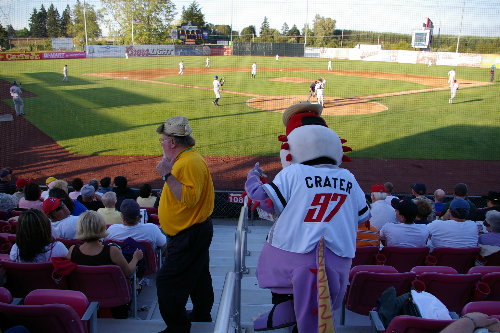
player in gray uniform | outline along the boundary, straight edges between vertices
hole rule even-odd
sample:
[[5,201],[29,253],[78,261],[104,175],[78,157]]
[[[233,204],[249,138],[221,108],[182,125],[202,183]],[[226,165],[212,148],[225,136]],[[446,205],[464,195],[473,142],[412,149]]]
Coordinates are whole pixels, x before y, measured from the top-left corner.
[[218,101],[221,97],[220,91],[221,87],[221,83],[218,79],[218,75],[214,76],[213,84],[213,88],[215,96],[215,98],[213,101],[213,105],[218,106],[219,106]]
[[255,62],[252,65],[251,74],[252,78],[255,78],[256,76],[257,70],[257,66]]
[[69,81],[68,76],[68,66],[66,65],[64,65],[63,70],[63,74],[64,76],[62,81],[65,82]]
[[22,92],[21,88],[18,85],[16,81],[12,81],[12,85],[10,88],[10,93],[13,99],[16,115],[20,116],[25,114],[24,111],[24,103],[22,97],[21,99]]
[[184,73],[184,64],[182,60],[181,61],[179,64],[179,70],[178,75],[183,75]]
[[210,58],[208,57],[206,57],[205,63],[205,67],[208,68],[210,67]]

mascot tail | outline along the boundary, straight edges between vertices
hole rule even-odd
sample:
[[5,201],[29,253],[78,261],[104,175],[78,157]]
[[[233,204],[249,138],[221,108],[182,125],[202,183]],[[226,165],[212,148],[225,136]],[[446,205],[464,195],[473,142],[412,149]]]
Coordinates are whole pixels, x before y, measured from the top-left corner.
[[318,271],[317,275],[318,297],[318,333],[325,333],[330,332],[335,333],[333,313],[332,309],[329,285],[325,267],[324,244],[324,239],[322,238],[319,244],[317,251],[317,263]]

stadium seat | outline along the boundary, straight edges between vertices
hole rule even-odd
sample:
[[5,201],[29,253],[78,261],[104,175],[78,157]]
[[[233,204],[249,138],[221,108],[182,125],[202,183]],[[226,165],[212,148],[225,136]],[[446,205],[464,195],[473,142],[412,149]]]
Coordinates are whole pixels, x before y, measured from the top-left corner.
[[411,269],[411,272],[414,272],[417,276],[417,277],[426,272],[430,272],[446,274],[458,274],[458,273],[454,268],[446,266],[416,266]]
[[417,266],[424,265],[426,257],[429,253],[429,247],[406,247],[384,246],[377,257],[377,262],[381,262],[381,264],[386,265],[392,266],[397,269],[398,272],[409,272],[413,267]]
[[13,299],[13,298],[9,290],[3,287],[0,287],[0,303],[11,303]]
[[129,280],[125,276],[119,266],[114,265],[90,266],[78,265],[69,276],[68,281],[69,289],[80,291],[90,300],[88,301],[99,302],[101,308],[110,308],[120,306],[129,303],[135,295],[132,290]]
[[[143,260],[145,260],[145,269],[142,275],[145,276],[155,274],[158,270],[159,264],[158,266],[157,250],[153,248],[152,244],[147,241],[136,241],[140,244],[146,249]],[[115,243],[121,247],[124,243],[123,241],[113,240],[106,240],[105,243]]]
[[159,218],[157,214],[151,214],[149,218],[149,223],[153,223],[157,225],[159,225]]
[[374,332],[395,333],[437,333],[454,321],[452,320],[441,320],[427,319],[405,315],[401,315],[394,318],[390,323],[387,328],[384,327],[376,311],[370,311],[370,318],[372,322],[372,327]]
[[473,298],[476,290],[476,286],[481,278],[481,274],[447,274],[428,272],[424,272],[412,283],[415,290],[428,292],[435,296],[447,307],[449,311],[460,313],[464,305],[471,301]]
[[468,272],[468,274],[479,273],[482,275],[484,275],[488,273],[492,273],[499,272],[500,274],[500,266],[475,266],[471,268],[470,268]]
[[9,222],[7,221],[1,220],[0,223],[0,233],[11,233],[12,228]]
[[483,301],[479,302],[471,302],[466,304],[463,309],[461,313],[461,315],[462,315],[473,312],[480,312],[494,317],[498,319],[500,319],[500,302],[496,301]]
[[68,250],[72,245],[80,245],[84,243],[84,241],[76,239],[70,239],[60,238],[56,238],[56,241],[58,241],[64,244]]
[[366,247],[358,247],[356,248],[355,257],[352,259],[352,263],[351,267],[354,267],[360,265],[370,265],[375,264],[375,257],[379,250],[379,248],[375,246],[368,246]]
[[438,247],[433,250],[427,257],[426,261],[426,265],[450,266],[456,269],[458,273],[465,274],[469,269],[475,265],[476,256],[478,256],[479,252],[479,247],[469,248],[458,248]]
[[494,272],[492,273],[488,273],[482,276],[480,281],[488,285],[489,289],[489,293],[482,300],[492,301],[496,301],[500,302],[500,272]]
[[6,274],[6,286],[15,297],[25,297],[30,292],[36,289],[64,289],[66,285],[66,281],[63,279],[59,285],[52,278],[53,267],[51,263],[20,263],[8,261],[2,261],[0,264],[5,270]]
[[0,233],[0,254],[9,254],[13,244],[15,243],[15,238],[14,236],[14,240],[12,243],[12,238],[8,236],[12,235],[13,234],[5,233]]
[[483,261],[486,266],[500,266],[500,251],[497,252],[488,256],[482,257],[481,256],[481,261]]
[[97,319],[96,315],[98,304],[94,302],[90,304],[85,296],[78,292],[67,290],[55,290],[46,289],[42,290],[36,290],[28,294],[25,299],[23,305],[9,304],[0,302],[0,329],[4,330],[10,327],[18,325],[23,325],[32,333],[44,332],[59,333],[91,333],[97,331]]
[[374,308],[378,299],[385,290],[391,286],[395,286],[398,295],[410,291],[411,283],[416,277],[415,273],[411,272],[400,273],[394,272],[378,272],[360,271],[353,275],[352,280],[345,297],[344,305],[342,309],[341,325],[345,324],[345,309],[363,315],[368,315],[370,310]]

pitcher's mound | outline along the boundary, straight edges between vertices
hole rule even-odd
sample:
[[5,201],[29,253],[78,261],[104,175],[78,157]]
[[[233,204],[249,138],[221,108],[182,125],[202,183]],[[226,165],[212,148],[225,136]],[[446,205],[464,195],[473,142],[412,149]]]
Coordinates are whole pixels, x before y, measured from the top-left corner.
[[[382,104],[361,99],[351,98],[326,97],[322,115],[355,115],[368,114],[380,112],[387,110],[386,106]],[[259,97],[253,98],[247,101],[248,106],[258,109],[282,113],[285,109],[291,105],[302,102],[307,100],[307,96],[301,95],[296,95],[292,96],[275,96]],[[312,97],[311,102],[316,103],[316,99]]]

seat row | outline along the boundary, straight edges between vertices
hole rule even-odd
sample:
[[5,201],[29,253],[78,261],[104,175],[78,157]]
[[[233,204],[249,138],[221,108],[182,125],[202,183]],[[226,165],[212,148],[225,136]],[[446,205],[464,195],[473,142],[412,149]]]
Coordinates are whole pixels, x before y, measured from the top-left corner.
[[368,315],[370,310],[374,308],[378,299],[386,289],[392,286],[396,289],[398,295],[404,294],[412,289],[419,291],[426,291],[437,297],[451,311],[460,313],[466,303],[473,301],[500,301],[500,266],[480,266],[471,268],[467,274],[459,274],[453,267],[441,266],[416,266],[409,272],[398,272],[393,266],[371,265],[359,265],[351,269],[349,279],[350,283],[344,299],[344,306],[342,310],[342,323],[345,323],[345,309],[363,315]]
[[352,267],[359,265],[387,265],[395,267],[398,272],[409,272],[413,267],[426,265],[429,266],[449,266],[454,268],[459,273],[466,273],[470,268],[474,266],[477,260],[482,261],[485,265],[500,266],[500,251],[494,254],[483,258],[479,255],[480,251],[480,247],[468,248],[453,248],[441,247],[435,248],[431,253],[429,247],[402,247],[386,246],[381,249],[377,247],[358,247],[352,262]]
[[0,329],[2,331],[14,326],[21,325],[27,328],[32,333],[44,332],[61,333],[93,333],[97,332],[97,311],[99,306],[99,302],[90,302],[84,294],[78,291],[53,289],[40,289],[34,290],[27,294],[24,299],[14,299],[8,289],[2,287],[0,290]]

